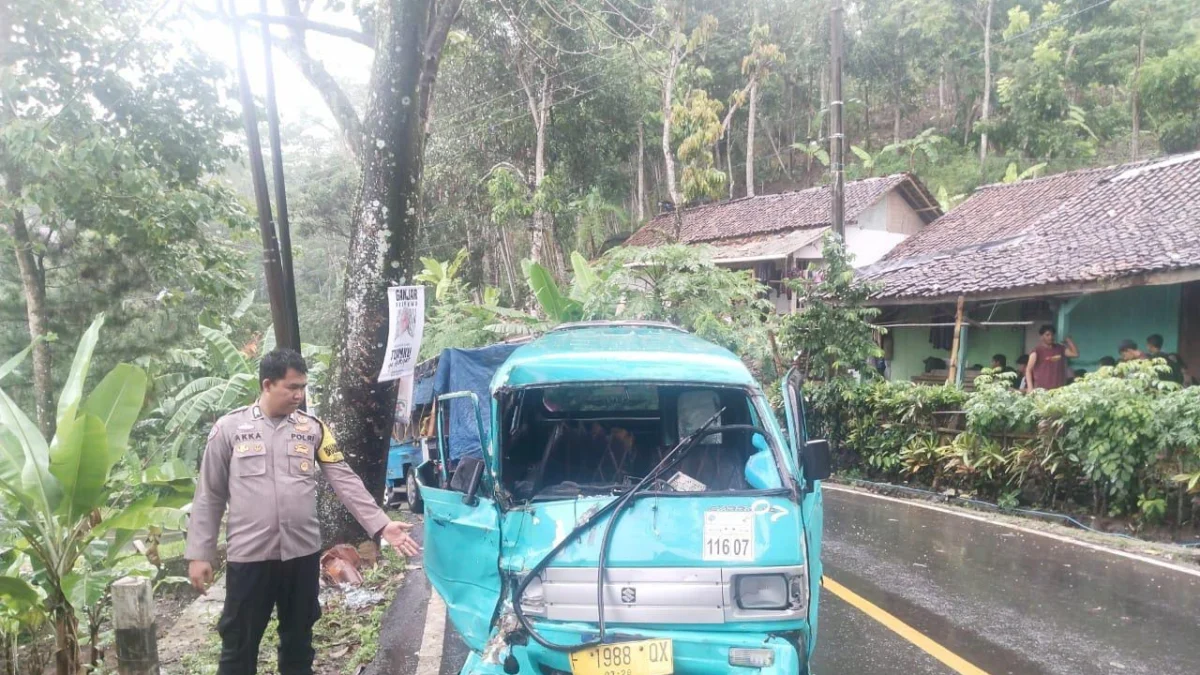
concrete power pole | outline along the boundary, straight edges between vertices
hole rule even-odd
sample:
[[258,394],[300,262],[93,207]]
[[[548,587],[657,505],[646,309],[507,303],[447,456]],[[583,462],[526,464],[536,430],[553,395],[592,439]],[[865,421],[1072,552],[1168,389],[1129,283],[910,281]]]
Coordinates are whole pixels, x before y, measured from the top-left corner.
[[274,226],[253,96],[246,71],[239,22],[234,1],[229,6],[235,44],[240,98],[257,213],[260,229],[264,272],[277,346],[291,345],[291,323],[288,313],[288,301],[276,230]]
[[843,66],[843,9],[842,0],[832,0],[831,15],[831,52],[830,56],[831,78],[830,112],[831,120],[830,147],[830,167],[832,174],[832,185],[831,194],[832,200],[831,225],[835,234],[844,240],[845,235],[844,222],[844,157],[845,139],[844,135],[842,82]]

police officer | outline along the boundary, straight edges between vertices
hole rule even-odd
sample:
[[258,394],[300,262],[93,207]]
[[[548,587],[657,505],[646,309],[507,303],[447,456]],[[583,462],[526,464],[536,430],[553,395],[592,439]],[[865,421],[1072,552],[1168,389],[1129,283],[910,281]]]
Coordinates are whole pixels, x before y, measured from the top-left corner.
[[218,531],[223,514],[228,504],[226,596],[218,628],[222,641],[218,675],[255,675],[259,645],[273,609],[277,610],[279,642],[278,657],[280,675],[311,675],[314,655],[312,629],[321,612],[318,600],[321,538],[316,509],[316,474],[322,472],[343,504],[370,535],[381,536],[402,554],[415,555],[421,550],[407,532],[412,525],[392,521],[375,502],[355,473],[347,466],[327,425],[299,410],[307,382],[307,365],[299,353],[279,348],[263,356],[259,369],[262,393],[256,404],[233,411],[217,421],[208,437],[192,509],[185,554],[191,583],[202,593],[212,581]]

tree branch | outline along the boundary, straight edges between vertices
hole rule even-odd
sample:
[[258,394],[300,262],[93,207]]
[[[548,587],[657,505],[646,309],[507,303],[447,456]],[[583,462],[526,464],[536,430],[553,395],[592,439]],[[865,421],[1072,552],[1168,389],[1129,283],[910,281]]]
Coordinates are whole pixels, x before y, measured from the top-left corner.
[[361,120],[349,97],[320,61],[311,55],[305,46],[293,40],[286,41],[275,39],[274,44],[284,52],[321,96],[338,126],[347,149],[360,161],[363,132]]
[[423,62],[419,82],[419,89],[424,127],[427,131],[435,83],[440,66],[441,55],[452,26],[461,8],[463,0],[442,0],[437,7],[436,14],[429,26],[423,50]]
[[[310,20],[302,15],[275,16],[258,13],[250,13],[239,16],[243,20],[264,22],[273,24],[286,26],[294,30],[318,32],[338,37],[346,38],[368,47],[374,48],[375,44],[374,36],[361,31],[325,23]],[[298,10],[299,4],[295,3]]]

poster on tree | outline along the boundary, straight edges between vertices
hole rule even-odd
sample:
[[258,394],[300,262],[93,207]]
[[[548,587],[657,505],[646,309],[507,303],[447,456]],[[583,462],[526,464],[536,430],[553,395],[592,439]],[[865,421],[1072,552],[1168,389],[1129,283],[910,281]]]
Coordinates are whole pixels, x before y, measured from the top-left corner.
[[413,373],[416,365],[423,335],[424,321],[424,287],[392,287],[388,289],[389,319],[389,329],[384,361],[378,378],[380,382],[391,381]]

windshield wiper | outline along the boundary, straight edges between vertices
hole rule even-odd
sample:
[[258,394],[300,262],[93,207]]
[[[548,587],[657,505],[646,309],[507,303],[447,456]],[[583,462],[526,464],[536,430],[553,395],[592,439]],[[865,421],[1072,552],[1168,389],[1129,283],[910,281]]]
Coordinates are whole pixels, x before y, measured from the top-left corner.
[[[557,651],[568,652],[603,645],[605,634],[604,603],[604,574],[608,549],[614,525],[622,509],[632,501],[635,496],[680,462],[721,416],[726,409],[722,408],[691,434],[683,439],[663,456],[655,467],[628,491],[599,509],[568,533],[522,580],[513,590],[513,610],[518,620],[529,636],[545,648]],[[562,645],[548,641],[537,632],[523,612],[521,605],[522,596],[527,588],[562,550],[609,513],[613,514],[605,528],[598,560],[597,600],[598,620],[598,633],[595,639],[580,644]]]

